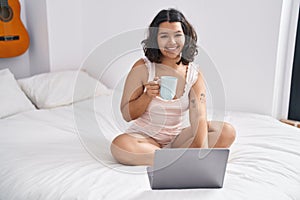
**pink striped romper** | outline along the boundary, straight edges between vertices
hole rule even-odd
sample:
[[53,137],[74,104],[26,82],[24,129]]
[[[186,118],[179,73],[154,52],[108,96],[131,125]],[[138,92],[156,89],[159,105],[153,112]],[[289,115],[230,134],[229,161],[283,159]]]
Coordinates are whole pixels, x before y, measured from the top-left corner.
[[[146,135],[152,138],[163,147],[165,147],[175,139],[177,135],[181,133],[182,129],[185,128],[182,123],[186,114],[188,110],[189,104],[189,92],[194,83],[197,81],[198,76],[198,72],[194,63],[190,63],[188,67],[185,86],[183,94],[180,98],[172,100],[165,100],[158,96],[151,101],[143,115],[136,119],[130,127],[125,131],[128,133],[138,133]],[[148,81],[152,81],[155,76],[155,64],[150,62],[146,57],[144,60],[148,70]]]

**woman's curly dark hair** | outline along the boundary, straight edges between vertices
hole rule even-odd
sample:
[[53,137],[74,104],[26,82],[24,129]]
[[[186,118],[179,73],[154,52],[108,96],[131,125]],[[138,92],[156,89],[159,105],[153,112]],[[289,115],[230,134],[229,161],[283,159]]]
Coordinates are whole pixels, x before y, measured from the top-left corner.
[[184,15],[179,11],[175,9],[171,8],[172,9],[162,10],[155,16],[148,29],[148,38],[142,41],[143,49],[146,57],[152,62],[161,63],[161,58],[162,54],[158,46],[157,39],[158,29],[159,25],[163,22],[180,22],[185,36],[185,43],[182,52],[181,60],[176,64],[184,63],[182,64],[187,65],[194,60],[195,54],[196,56],[198,52],[196,42],[197,44],[197,35],[194,29],[190,23],[186,19]]

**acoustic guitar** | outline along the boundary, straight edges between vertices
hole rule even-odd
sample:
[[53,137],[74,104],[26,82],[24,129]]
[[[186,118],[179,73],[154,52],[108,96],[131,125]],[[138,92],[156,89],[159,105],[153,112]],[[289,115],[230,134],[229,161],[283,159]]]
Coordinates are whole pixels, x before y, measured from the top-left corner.
[[18,56],[24,53],[28,49],[30,41],[28,33],[20,18],[20,4],[18,0],[0,0],[0,58],[5,58]]

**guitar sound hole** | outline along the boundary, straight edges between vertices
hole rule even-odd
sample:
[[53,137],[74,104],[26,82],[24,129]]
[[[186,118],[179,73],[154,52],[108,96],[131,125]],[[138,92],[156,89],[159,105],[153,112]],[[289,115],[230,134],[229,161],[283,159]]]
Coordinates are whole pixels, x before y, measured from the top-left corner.
[[11,20],[13,16],[13,12],[11,8],[9,7],[0,7],[0,20],[6,22],[7,22]]

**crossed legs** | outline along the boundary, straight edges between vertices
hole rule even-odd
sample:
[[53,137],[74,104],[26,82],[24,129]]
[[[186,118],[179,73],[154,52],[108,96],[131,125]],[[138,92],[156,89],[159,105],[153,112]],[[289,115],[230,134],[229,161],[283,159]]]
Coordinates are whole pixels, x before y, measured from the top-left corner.
[[[113,141],[111,145],[111,152],[114,157],[119,163],[127,165],[153,165],[154,151],[161,148],[161,146],[155,140],[149,137],[142,134],[134,133],[125,133],[116,137]],[[212,121],[208,123],[208,144],[209,148],[227,148],[231,146],[235,139],[235,129],[229,124],[225,122],[220,122]],[[192,142],[194,137],[191,132],[189,127],[184,129],[176,139],[172,142],[171,147],[174,148],[188,148]]]
[[[208,147],[211,148],[229,148],[234,141],[235,139],[235,130],[229,123],[216,121],[209,121],[208,124]],[[179,136],[173,141],[173,142],[171,146],[173,148],[188,148],[191,144],[194,138],[190,127],[186,127],[188,128],[183,129]]]

